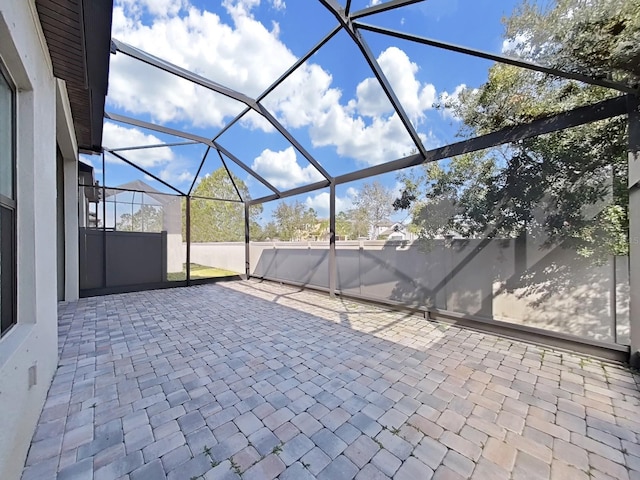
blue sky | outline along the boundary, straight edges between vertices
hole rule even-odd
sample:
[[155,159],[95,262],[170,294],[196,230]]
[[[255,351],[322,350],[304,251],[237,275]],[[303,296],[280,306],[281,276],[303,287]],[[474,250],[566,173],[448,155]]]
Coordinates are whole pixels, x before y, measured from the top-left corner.
[[[113,37],[255,98],[338,23],[317,0],[114,0]],[[343,30],[262,102],[332,176],[399,158],[412,151],[412,143],[355,44]],[[363,34],[427,149],[453,142],[459,124],[450,112],[433,109],[433,104],[444,97],[457,95],[461,89],[479,87],[486,79],[489,62],[368,32]],[[106,110],[212,138],[245,107],[222,96],[119,54],[111,57],[111,71]],[[363,18],[362,22],[493,52],[504,51],[502,16],[508,16],[520,2],[513,0],[431,0]],[[316,182],[322,178],[312,165],[260,116],[251,113],[222,135],[218,142],[281,190]],[[124,156],[183,191],[188,191],[206,147],[192,146],[124,151]],[[175,142],[181,139],[114,122],[106,121],[103,146],[113,148]],[[107,156],[106,184],[113,187],[138,178],[162,191],[171,191],[115,158]],[[271,192],[229,161],[230,170],[246,182],[254,199]],[[297,197],[324,216],[328,207],[328,193],[324,191]],[[348,209],[362,182],[338,187],[338,210]],[[199,178],[222,166],[214,151],[208,157]],[[375,179],[392,189],[399,189],[395,173]],[[352,12],[369,6],[372,0],[352,0]],[[98,178],[102,181],[101,158],[92,156]],[[265,206],[264,221],[268,220],[273,204]]]

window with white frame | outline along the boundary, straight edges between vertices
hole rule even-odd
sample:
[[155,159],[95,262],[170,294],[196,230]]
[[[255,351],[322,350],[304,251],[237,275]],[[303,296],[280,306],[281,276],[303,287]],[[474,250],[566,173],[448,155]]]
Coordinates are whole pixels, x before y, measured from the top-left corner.
[[2,64],[0,62],[0,336],[5,334],[16,322],[16,186],[16,157],[15,153],[16,127],[16,99],[15,88]]

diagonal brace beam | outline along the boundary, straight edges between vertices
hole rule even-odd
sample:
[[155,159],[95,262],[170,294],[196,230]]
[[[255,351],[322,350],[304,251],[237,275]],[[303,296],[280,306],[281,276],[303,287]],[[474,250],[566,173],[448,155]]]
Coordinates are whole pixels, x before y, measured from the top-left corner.
[[258,111],[265,118],[305,157],[320,173],[326,180],[331,181],[332,177],[315,159],[304,147],[295,140],[288,130],[285,129],[261,103],[257,103]]
[[170,135],[181,138],[183,138],[207,145],[212,147],[214,146],[208,138],[162,126],[152,123],[118,114],[111,112],[104,112],[104,118],[118,122],[127,124]]
[[195,185],[208,156],[212,147],[211,146],[207,146],[207,148],[200,163],[199,164],[197,171],[195,175],[188,191],[188,195],[191,196],[192,192],[195,187]]
[[429,151],[426,157],[417,154],[336,177],[336,183],[341,184],[399,170],[464,154],[495,147],[554,132],[625,114],[627,96],[620,96],[591,105],[581,107],[549,117],[538,119],[526,124],[521,124],[505,128],[501,130],[433,149]]
[[[522,124],[505,128],[501,130],[434,149],[429,151],[426,158],[419,154],[416,154],[335,177],[335,184],[339,185],[401,170],[429,162],[433,162],[459,155],[502,145],[541,135],[558,131],[625,114],[627,110],[627,96],[621,96],[594,104],[533,121],[527,124]],[[328,186],[321,183],[304,186],[282,192],[281,198],[310,192]],[[252,200],[250,204],[258,204],[273,200],[276,196],[267,196]]]
[[132,162],[121,155],[110,150],[109,153],[124,162],[140,171],[145,174],[174,191],[183,196],[186,196],[185,193],[176,188],[145,169]]
[[216,149],[221,150],[236,164],[269,189],[275,193],[279,194],[279,191],[263,178],[234,156],[222,149],[221,146],[207,138],[151,123],[117,114],[105,112],[105,118],[115,121],[166,134],[195,141]]
[[[301,57],[261,94],[255,99],[259,102],[262,101],[265,97],[273,91],[286,79],[312,56],[335,35],[341,30],[341,26],[336,26],[311,49],[303,56]],[[214,141],[220,138],[220,136],[241,119],[244,115],[250,111],[250,107],[247,107],[230,122],[222,128],[220,132],[213,138]]]
[[214,148],[225,155],[240,167],[255,178],[266,187],[272,191],[278,198],[281,192],[265,179],[254,171],[243,162],[217,142],[213,142]]
[[217,150],[218,155],[233,186],[241,202],[245,202],[245,200],[242,196],[230,171],[227,165],[227,164],[222,156],[221,151]]
[[423,0],[394,0],[390,1],[371,6],[352,13],[350,16],[351,19],[355,19],[379,13],[387,11],[401,7],[418,3],[425,1]]
[[183,68],[115,39],[112,40],[115,50],[133,58],[194,83],[223,95],[227,97],[238,101],[248,106],[254,106],[255,100],[241,93],[219,84]]
[[603,79],[599,79],[576,73],[563,71],[555,68],[547,67],[531,62],[503,55],[496,54],[474,49],[432,39],[372,25],[354,22],[354,27],[358,30],[365,30],[442,49],[519,67],[530,70],[552,75],[563,78],[579,81],[585,83],[613,89],[626,93],[632,93],[637,94],[639,90],[626,85],[610,81]]
[[284,127],[278,120],[274,117],[261,105],[255,100],[243,94],[198,75],[183,68],[161,59],[141,50],[112,38],[114,49],[124,54],[155,67],[223,95],[229,98],[239,101],[258,113],[268,120],[271,125],[287,138],[287,139],[322,175],[325,179],[329,180],[332,178],[328,173],[313,157]]
[[125,151],[146,149],[150,149],[168,147],[195,145],[199,144],[199,142],[193,141],[184,141],[186,142],[163,143],[159,144],[145,145],[124,147],[114,148],[103,148],[106,150],[112,152]]
[[426,156],[426,149],[422,143],[418,134],[385,75],[365,40],[360,33],[354,27],[350,20],[335,0],[319,0],[337,19],[352,39],[363,55],[370,67],[402,123],[409,134],[413,142],[422,156]]

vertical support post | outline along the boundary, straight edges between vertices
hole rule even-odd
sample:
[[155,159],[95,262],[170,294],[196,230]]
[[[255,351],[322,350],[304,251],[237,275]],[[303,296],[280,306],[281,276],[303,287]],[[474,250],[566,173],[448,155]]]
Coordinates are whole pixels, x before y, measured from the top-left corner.
[[[628,95],[628,156],[629,198],[628,216],[629,220],[629,272],[630,292],[636,291],[640,286],[640,100],[638,96]],[[631,293],[629,309],[630,335],[630,364],[635,367],[640,367],[640,295]]]
[[611,255],[611,277],[610,300],[609,298],[610,306],[611,333],[611,337],[614,343],[618,343],[617,328],[617,259],[616,255]]
[[335,297],[336,281],[336,252],[335,248],[336,234],[336,214],[335,210],[336,204],[336,186],[335,181],[332,180],[330,184],[329,226],[329,259],[328,263],[329,269],[329,293],[331,297]]
[[245,271],[246,279],[249,279],[250,275],[250,212],[250,205],[246,200],[244,203],[244,211],[245,233]]
[[189,195],[185,196],[186,202],[186,253],[186,276],[187,286],[191,285],[190,271],[191,255],[191,199]]
[[[105,158],[105,154],[103,150],[102,155],[102,208],[103,212],[102,219],[103,224],[102,226],[103,248],[103,264],[102,287],[106,289],[107,285],[107,244],[106,221],[106,187]],[[97,228],[98,218],[97,204],[96,207],[96,226]]]
[[519,279],[526,273],[527,267],[527,230],[525,225],[522,230],[519,234],[515,239],[514,244],[514,267],[515,272]]
[[79,230],[78,189],[78,160],[75,158],[64,158],[64,217],[65,239],[65,301],[76,301],[79,297],[79,281],[80,277],[79,254],[79,241],[73,241],[78,239]]
[[364,248],[364,244],[365,240],[363,238],[359,238],[358,253],[358,282],[359,294],[362,295],[363,293],[363,264]]
[[443,247],[444,251],[444,263],[445,269],[444,274],[445,274],[443,290],[444,294],[444,310],[448,310],[449,308],[448,296],[450,292],[450,283],[452,282],[453,278],[452,272],[454,263],[453,254],[453,234],[446,234],[444,237]]

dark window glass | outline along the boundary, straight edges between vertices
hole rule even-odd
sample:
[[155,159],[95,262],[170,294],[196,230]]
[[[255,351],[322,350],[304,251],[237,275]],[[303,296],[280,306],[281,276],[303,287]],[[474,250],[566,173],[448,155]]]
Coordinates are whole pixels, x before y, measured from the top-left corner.
[[12,88],[0,69],[0,195],[14,200],[14,147],[13,143],[14,135],[14,93]]
[[16,319],[15,312],[15,275],[14,271],[15,259],[14,253],[15,249],[15,242],[14,244],[15,232],[14,227],[15,223],[14,212],[10,209],[0,206],[0,318],[0,333],[4,333],[14,324]]
[[0,64],[0,335],[4,334],[10,327],[16,323],[16,294],[15,287],[16,243],[15,236],[16,232],[15,171],[15,93]]

